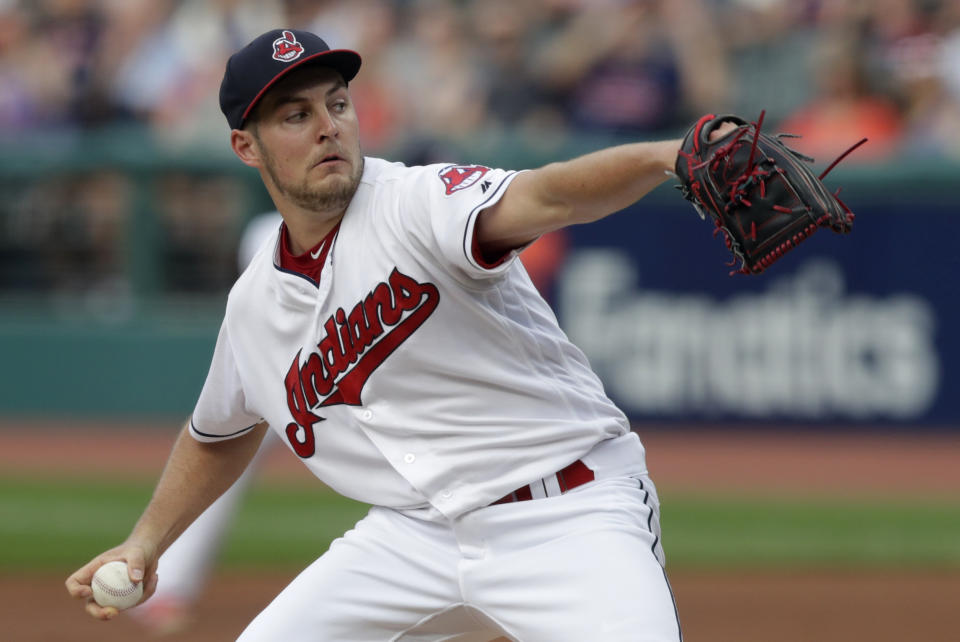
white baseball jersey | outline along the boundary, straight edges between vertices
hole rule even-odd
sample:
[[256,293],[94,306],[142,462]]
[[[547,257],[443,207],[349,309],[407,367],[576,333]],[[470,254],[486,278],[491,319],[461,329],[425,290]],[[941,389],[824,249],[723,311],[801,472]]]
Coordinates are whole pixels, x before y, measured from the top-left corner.
[[280,268],[277,232],[261,249],[231,291],[210,370],[191,421],[191,435],[204,442],[242,436],[262,419],[268,422],[321,480],[343,495],[367,503],[402,509],[432,507],[448,519],[488,504],[535,479],[549,475],[583,456],[598,442],[629,432],[628,420],[608,398],[582,352],[570,343],[513,252],[495,265],[487,265],[475,254],[474,229],[478,214],[501,198],[516,173],[479,166],[434,165],[414,168],[367,157],[361,183],[332,240],[319,282]]

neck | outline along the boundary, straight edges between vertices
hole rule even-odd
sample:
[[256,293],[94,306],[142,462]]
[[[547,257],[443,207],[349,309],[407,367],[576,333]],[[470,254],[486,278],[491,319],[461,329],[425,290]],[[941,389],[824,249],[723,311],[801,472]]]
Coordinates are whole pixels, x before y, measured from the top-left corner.
[[300,254],[317,245],[340,222],[346,210],[333,214],[323,215],[313,212],[306,216],[301,213],[288,212],[287,210],[281,210],[282,215],[288,231],[291,251],[295,254]]

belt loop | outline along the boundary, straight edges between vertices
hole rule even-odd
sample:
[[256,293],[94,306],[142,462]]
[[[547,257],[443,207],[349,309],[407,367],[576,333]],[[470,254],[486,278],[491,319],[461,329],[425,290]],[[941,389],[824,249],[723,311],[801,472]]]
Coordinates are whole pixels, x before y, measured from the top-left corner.
[[547,497],[553,497],[561,495],[565,492],[560,484],[560,473],[548,475],[550,476],[543,478],[543,482]]
[[565,479],[564,472],[561,470],[556,473],[556,477],[559,485],[561,494],[567,492],[568,488],[567,483]]
[[531,497],[534,499],[542,499],[550,496],[546,484],[546,478],[541,478],[531,483],[528,487],[531,492]]

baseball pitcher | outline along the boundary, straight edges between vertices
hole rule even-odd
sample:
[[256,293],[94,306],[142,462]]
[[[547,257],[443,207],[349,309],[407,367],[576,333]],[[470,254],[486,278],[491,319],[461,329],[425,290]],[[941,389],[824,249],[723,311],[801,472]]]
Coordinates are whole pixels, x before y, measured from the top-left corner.
[[[358,123],[347,85],[361,67],[354,51],[330,49],[319,37],[305,31],[277,30],[266,33],[229,58],[219,100],[231,129],[230,144],[239,160],[258,171],[282,218],[231,291],[210,369],[192,416],[177,441],[151,500],[126,541],[89,562],[67,579],[67,587],[93,617],[110,620],[117,612],[92,601],[90,584],[94,571],[108,560],[124,560],[148,599],[156,584],[156,561],[173,540],[242,473],[270,429],[330,488],[372,507],[367,515],[283,590],[240,636],[244,642],[489,640],[501,636],[524,642],[679,641],[682,633],[664,567],[657,493],[647,471],[643,446],[578,349],[569,342],[516,256],[540,235],[568,225],[596,221],[633,203],[665,180],[677,161],[680,140],[623,145],[531,171],[514,172],[463,163],[410,167],[361,154]],[[713,135],[724,136],[736,125],[723,122]]]

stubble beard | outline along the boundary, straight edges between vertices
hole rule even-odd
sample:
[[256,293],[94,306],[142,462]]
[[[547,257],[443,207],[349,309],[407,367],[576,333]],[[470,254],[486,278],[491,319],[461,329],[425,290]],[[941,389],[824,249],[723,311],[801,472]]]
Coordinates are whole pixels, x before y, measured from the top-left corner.
[[332,175],[323,187],[309,185],[305,179],[302,183],[283,182],[279,177],[274,159],[261,144],[264,155],[264,166],[273,183],[281,195],[299,207],[319,213],[340,213],[346,209],[357,190],[361,179],[364,167],[364,159],[362,154],[357,155],[360,161],[349,176],[338,175]]

